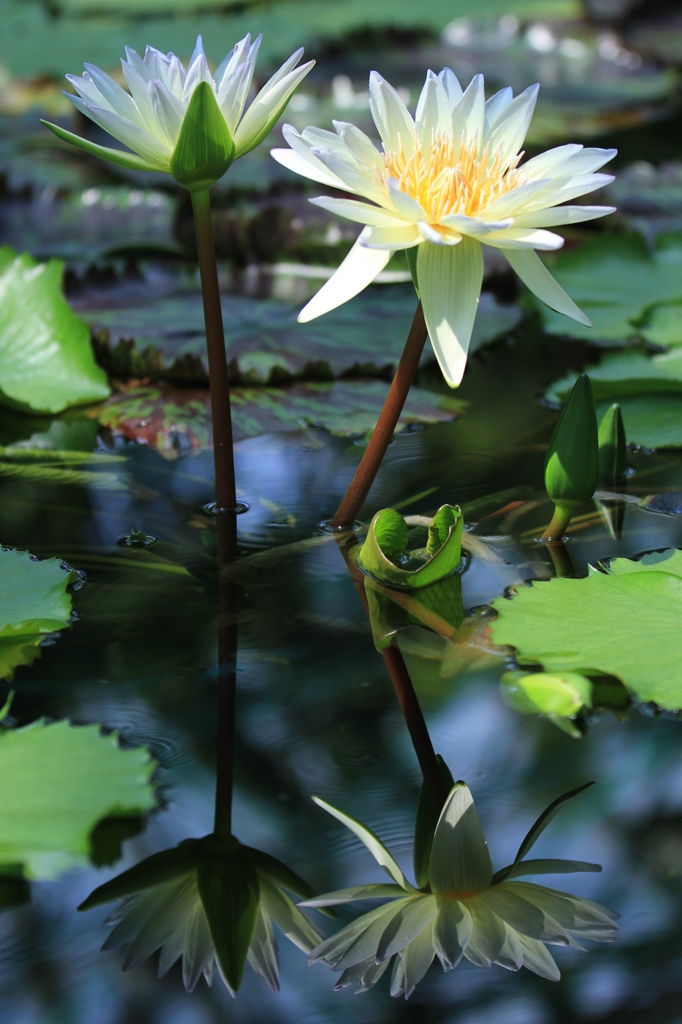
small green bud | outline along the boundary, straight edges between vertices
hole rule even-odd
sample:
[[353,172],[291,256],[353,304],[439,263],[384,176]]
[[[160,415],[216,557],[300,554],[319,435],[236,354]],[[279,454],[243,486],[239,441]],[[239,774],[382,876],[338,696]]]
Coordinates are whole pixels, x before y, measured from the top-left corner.
[[587,375],[582,374],[578,378],[564,406],[550,443],[545,464],[545,484],[549,496],[559,509],[570,509],[591,499],[596,488],[599,470],[599,453],[597,419],[591,385]]
[[615,402],[606,412],[601,422],[598,433],[599,455],[599,478],[605,485],[616,485],[625,474],[627,468],[626,461],[626,448],[627,444],[620,406]]
[[447,577],[458,568],[461,558],[461,541],[463,529],[463,520],[461,509],[456,506],[442,506],[428,525],[427,547],[406,551],[407,537],[407,523],[395,509],[385,509],[376,513],[372,520],[364,544],[358,547],[350,554],[364,570],[375,579],[392,586],[410,589],[425,587]]
[[235,144],[216,100],[213,90],[208,82],[200,82],[195,89],[188,106],[170,163],[170,172],[179,183],[190,190],[204,190],[214,184],[228,169],[235,157]]

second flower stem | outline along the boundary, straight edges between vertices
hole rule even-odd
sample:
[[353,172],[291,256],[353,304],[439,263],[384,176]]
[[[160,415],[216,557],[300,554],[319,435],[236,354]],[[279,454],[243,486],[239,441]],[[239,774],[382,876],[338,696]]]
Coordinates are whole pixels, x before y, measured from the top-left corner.
[[233,440],[230,405],[229,385],[221,305],[211,219],[209,191],[205,189],[191,192],[197,244],[206,334],[211,400],[211,409],[214,452],[216,505],[218,510],[234,510],[237,504],[233,452]]
[[423,314],[421,302],[419,302],[395,375],[378,420],[352,481],[331,523],[333,527],[341,528],[352,526],[370,490],[396,427],[417,369],[427,336],[427,330]]

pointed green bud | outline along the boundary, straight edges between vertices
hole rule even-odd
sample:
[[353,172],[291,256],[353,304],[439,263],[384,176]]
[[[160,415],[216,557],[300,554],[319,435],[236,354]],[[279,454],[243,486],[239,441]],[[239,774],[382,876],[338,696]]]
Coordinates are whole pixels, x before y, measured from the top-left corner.
[[[414,864],[414,870],[416,883],[419,888],[425,887],[429,880],[429,863],[437,819],[431,800],[424,784],[422,784],[415,821]],[[450,793],[454,785],[454,780],[448,766],[440,755],[436,755],[445,792]]]
[[186,188],[196,191],[207,189],[221,177],[233,162],[235,155],[235,144],[216,100],[213,90],[208,82],[200,82],[195,89],[187,109],[170,163],[170,172],[177,181]]
[[556,506],[562,509],[570,509],[591,499],[596,488],[599,469],[599,453],[597,420],[591,384],[587,375],[582,374],[578,378],[564,406],[550,443],[545,464],[545,484],[549,496]]
[[613,486],[619,482],[626,473],[626,450],[627,444],[620,406],[615,402],[606,412],[600,424],[598,433],[599,453],[599,478],[602,483]]

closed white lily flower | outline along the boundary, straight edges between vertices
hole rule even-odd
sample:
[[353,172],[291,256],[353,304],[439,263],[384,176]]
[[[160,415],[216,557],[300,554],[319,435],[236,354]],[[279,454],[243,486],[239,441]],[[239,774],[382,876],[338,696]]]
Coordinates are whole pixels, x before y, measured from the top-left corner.
[[322,937],[303,912],[296,907],[284,889],[300,896],[312,896],[312,889],[288,867],[267,854],[241,845],[235,838],[210,835],[200,839],[186,840],[174,848],[155,854],[96,889],[77,909],[86,910],[123,898],[121,905],[107,918],[106,924],[116,925],[101,949],[106,950],[127,946],[123,970],[131,970],[160,949],[158,972],[161,978],[181,957],[184,986],[191,993],[203,974],[209,986],[212,982],[216,962],[221,978],[232,995],[239,989],[246,960],[270,989],[279,989],[278,957],[272,922],[297,946],[308,954]]
[[613,212],[613,207],[560,205],[612,182],[613,176],[595,173],[617,152],[566,144],[522,163],[522,147],[531,119],[539,88],[536,84],[514,98],[510,87],[485,100],[483,75],[476,75],[464,92],[452,70],[445,68],[437,75],[429,71],[413,118],[395,89],[375,71],[370,76],[370,109],[381,139],[381,150],[355,125],[334,121],[335,133],[308,126],[301,134],[287,124],[282,132],[291,149],[273,149],[272,157],[296,173],[367,200],[320,197],[310,201],[329,211],[365,225],[349,255],[301,313],[299,321],[306,322],[344,303],[370,284],[384,268],[394,250],[405,249],[421,297],[426,324],[438,362],[450,387],[460,385],[483,280],[482,243],[501,250],[519,277],[548,306],[589,326],[590,322],[551,276],[535,251],[559,249],[565,240],[547,228],[589,220]]
[[[92,154],[128,168],[169,172],[187,188],[205,187],[219,178],[234,160],[256,147],[275,124],[296,87],[313,67],[313,60],[297,68],[304,49],[297,50],[263,87],[245,112],[245,108],[262,36],[253,42],[247,33],[211,74],[200,35],[187,68],[176,56],[148,46],[143,58],[126,46],[127,60],[120,61],[129,93],[96,66],[86,63],[83,76],[66,75],[78,95],[67,94],[76,108],[133,151],[127,152],[96,145],[53,124],[42,122],[59,137]],[[183,127],[194,128],[190,135],[192,154],[183,151]],[[188,110],[200,124],[188,124]],[[197,129],[205,136],[198,142]]]
[[328,907],[353,901],[379,898],[392,900],[358,919],[318,946],[309,956],[309,963],[323,961],[335,971],[342,971],[337,989],[357,983],[357,993],[374,986],[395,956],[391,982],[391,995],[409,997],[436,957],[446,971],[456,967],[463,956],[476,965],[488,967],[495,963],[515,972],[523,966],[545,978],[557,981],[561,975],[545,944],[580,946],[576,939],[613,941],[617,914],[591,901],[529,882],[513,881],[519,876],[602,870],[598,865],[562,860],[523,860],[561,804],[585,786],[558,799],[543,813],[523,841],[514,863],[493,875],[489,852],[469,788],[461,781],[453,786],[436,826],[428,861],[428,883],[420,889],[412,886],[379,838],[359,822],[316,797],[316,802],[354,832],[392,879],[392,883],[358,886],[306,900],[301,906]]

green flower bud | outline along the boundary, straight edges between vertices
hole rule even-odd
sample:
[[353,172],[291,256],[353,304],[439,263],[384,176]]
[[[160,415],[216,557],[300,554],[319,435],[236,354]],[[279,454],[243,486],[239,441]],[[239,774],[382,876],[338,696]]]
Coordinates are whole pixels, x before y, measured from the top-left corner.
[[185,114],[175,148],[170,163],[170,172],[179,183],[190,190],[201,190],[209,188],[225,173],[235,158],[235,143],[219,108],[212,89],[208,82],[202,82],[195,88]]
[[608,485],[616,485],[626,472],[626,449],[627,445],[622,416],[619,404],[614,403],[606,412],[600,424],[598,433],[599,455],[599,480]]
[[591,385],[587,375],[582,374],[578,378],[564,406],[550,443],[545,464],[545,484],[549,496],[559,509],[570,509],[591,499],[596,488],[599,470],[599,453],[597,419]]

